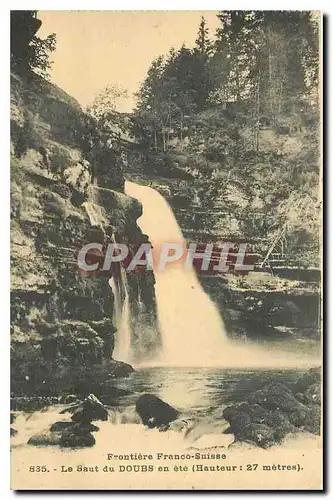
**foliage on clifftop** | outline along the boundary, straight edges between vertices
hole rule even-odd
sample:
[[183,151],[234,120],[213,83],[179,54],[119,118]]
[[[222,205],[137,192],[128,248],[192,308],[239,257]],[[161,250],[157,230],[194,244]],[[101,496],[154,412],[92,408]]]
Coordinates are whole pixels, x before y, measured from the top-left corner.
[[[193,213],[194,228],[229,238],[256,238],[259,242],[259,250],[265,258],[269,250],[283,255],[289,264],[303,267],[319,265],[320,227],[321,223],[319,94],[318,88],[319,47],[318,18],[309,12],[272,11],[223,11],[218,14],[221,23],[214,40],[210,38],[204,19],[201,23],[195,48],[182,47],[154,60],[138,94],[138,104],[133,117],[132,132],[141,146],[143,172],[166,178],[186,178],[186,189],[179,186],[179,194],[183,196],[181,207]],[[187,197],[185,192],[190,184],[197,195]],[[195,216],[197,209],[201,210],[200,216]]]

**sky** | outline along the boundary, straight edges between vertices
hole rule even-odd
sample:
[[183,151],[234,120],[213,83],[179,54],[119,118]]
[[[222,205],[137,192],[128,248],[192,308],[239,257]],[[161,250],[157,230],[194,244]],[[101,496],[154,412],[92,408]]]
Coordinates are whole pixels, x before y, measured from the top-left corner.
[[37,34],[41,39],[54,32],[57,36],[57,47],[50,59],[54,61],[51,73],[51,81],[73,96],[84,107],[91,103],[97,93],[110,84],[115,84],[127,89],[130,97],[119,104],[118,111],[131,111],[135,103],[134,93],[139,89],[140,82],[143,81],[152,60],[159,55],[167,54],[171,47],[180,48],[184,42],[188,46],[193,46],[196,38],[199,24],[202,14],[206,19],[212,36],[219,24],[215,11],[46,11],[39,11],[38,16],[43,23]]

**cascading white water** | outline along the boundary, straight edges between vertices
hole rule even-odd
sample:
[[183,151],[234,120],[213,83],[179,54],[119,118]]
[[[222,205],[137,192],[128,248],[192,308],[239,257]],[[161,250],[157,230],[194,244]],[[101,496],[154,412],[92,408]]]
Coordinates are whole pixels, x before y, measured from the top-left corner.
[[137,222],[142,231],[148,235],[153,247],[155,287],[159,325],[162,337],[162,352],[160,358],[149,364],[156,365],[206,367],[212,366],[258,368],[296,368],[318,365],[319,355],[306,354],[301,350],[293,351],[274,349],[259,345],[230,340],[226,335],[223,322],[215,305],[204,291],[193,268],[188,272],[181,260],[166,265],[165,271],[158,271],[157,261],[162,243],[177,243],[186,246],[181,230],[171,208],[162,195],[152,188],[126,181],[125,186],[126,194],[140,201],[143,207],[143,213]]
[[[278,350],[256,344],[232,341],[226,335],[223,322],[216,307],[201,286],[194,269],[186,270],[181,260],[167,265],[164,271],[159,271],[157,266],[161,245],[167,243],[187,245],[171,208],[161,194],[151,188],[126,181],[125,186],[126,194],[140,201],[143,207],[143,214],[138,220],[138,224],[143,232],[147,234],[153,246],[155,285],[159,329],[162,337],[162,347],[160,357],[154,358],[137,356],[147,339],[145,334],[150,325],[142,324],[143,331],[132,346],[131,323],[129,297],[127,296],[125,271],[120,265],[119,272],[110,282],[115,298],[114,318],[117,328],[115,348],[113,355],[116,359],[129,362],[136,359],[147,360],[147,364],[177,366],[195,366],[254,367],[269,368],[306,367],[319,364],[320,355],[305,354],[300,348],[296,351],[282,350],[280,346]],[[108,219],[101,205],[95,203],[91,194],[90,202],[83,203],[92,225],[100,227],[103,232]],[[141,314],[136,324],[140,325]],[[97,189],[94,185],[92,192]]]
[[[163,347],[160,361],[164,364],[169,365],[186,366],[190,365],[207,366],[214,364],[217,356],[221,359],[221,344],[228,342],[225,332],[223,322],[216,307],[209,297],[202,288],[194,269],[185,270],[183,262],[179,261],[169,264],[160,272],[154,262],[155,288],[159,325],[162,337]],[[125,185],[125,193],[139,200],[143,206],[143,214],[137,221],[142,231],[148,235],[153,247],[154,261],[158,254],[158,249],[165,243],[178,243],[187,246],[182,233],[171,208],[161,194],[149,187],[143,186],[127,181]]]
[[124,289],[125,296],[122,300],[120,286],[121,284],[116,281],[115,277],[112,277],[109,282],[114,296],[113,319],[114,324],[117,329],[115,339],[115,346],[113,352],[113,358],[119,360],[126,362],[130,362],[131,352],[131,341],[130,318],[129,298],[126,289]]
[[[114,298],[113,317],[114,325],[117,329],[115,337],[115,346],[113,352],[113,358],[129,363],[131,354],[131,341],[130,318],[130,311],[128,294],[126,288],[126,274],[123,268],[119,266],[118,276],[114,276],[109,280],[109,284],[112,290]],[[92,226],[98,226],[105,234],[104,225],[108,222],[101,206],[94,201],[97,197],[95,192],[99,190],[95,182],[90,190],[90,201],[84,203],[83,205],[87,212]],[[116,243],[113,234],[111,238],[112,243]]]

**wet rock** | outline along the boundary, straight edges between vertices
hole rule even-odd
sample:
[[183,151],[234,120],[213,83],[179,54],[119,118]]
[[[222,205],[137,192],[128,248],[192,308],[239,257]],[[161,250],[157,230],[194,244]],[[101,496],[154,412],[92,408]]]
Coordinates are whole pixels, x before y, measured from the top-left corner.
[[304,402],[304,394],[300,393],[296,393],[295,396],[296,399],[302,403]]
[[314,367],[316,368],[312,368],[301,377],[297,382],[294,387],[294,393],[305,393],[308,388],[314,384],[320,384],[321,380],[321,368],[319,367]]
[[148,394],[145,394],[140,396],[136,403],[136,410],[140,416],[143,424],[151,428],[164,426],[175,420],[179,417],[180,413],[175,409],[165,402],[156,396]]
[[59,445],[60,443],[61,437],[59,433],[51,432],[47,431],[47,432],[39,434],[37,434],[33,436],[28,440],[28,444],[36,446],[50,446]]
[[[276,443],[276,437],[273,429],[263,424],[250,424],[243,429],[241,434],[242,440],[247,441],[253,442],[261,447],[266,448]],[[236,439],[237,437],[236,433],[235,435]]]
[[[237,408],[238,412],[242,412],[250,417],[251,423],[259,424],[263,424],[269,427],[274,429],[275,433],[275,437],[277,440],[283,437],[287,433],[292,431],[293,427],[290,422],[287,416],[278,410],[270,411],[257,404],[251,405],[248,403],[243,403]],[[236,415],[236,422],[238,419]]]
[[94,436],[90,433],[82,435],[75,434],[69,431],[64,431],[60,439],[60,446],[64,447],[79,448],[88,447],[92,447],[95,443],[96,442]]
[[320,372],[316,369],[311,370],[301,377],[292,389],[282,383],[269,383],[256,390],[249,396],[248,401],[241,404],[224,408],[223,415],[230,425],[230,429],[225,432],[233,432],[237,441],[251,441],[264,448],[280,442],[288,434],[303,430],[315,434],[320,434],[321,418],[321,409],[320,405],[321,387],[318,376],[320,380]]
[[241,435],[242,430],[247,426],[251,424],[251,419],[249,415],[243,411],[240,410],[236,407],[227,407],[223,412],[223,417],[230,423],[230,428],[229,432],[237,435]]
[[297,400],[291,390],[286,386],[281,383],[272,383],[258,390],[251,395],[248,400],[250,404],[258,404],[267,409],[274,410],[280,410],[284,412],[292,412],[296,409],[301,409],[302,407],[301,403]]
[[321,387],[320,383],[314,383],[308,387],[304,394],[304,402],[310,405],[314,404],[321,405]]
[[10,437],[15,437],[13,436],[17,435],[18,431],[12,428],[10,428]]
[[307,413],[306,408],[302,409],[299,409],[289,414],[289,420],[291,424],[297,427],[301,427],[305,424],[307,417]]
[[50,430],[52,432],[58,432],[73,426],[75,425],[75,422],[71,421],[58,421],[60,422],[55,422],[55,423],[51,425]]
[[130,364],[119,361],[113,360],[111,360],[111,362],[109,366],[110,368],[110,373],[109,375],[114,377],[115,378],[128,377],[133,371],[134,373],[134,369]]
[[84,409],[80,409],[71,416],[72,420],[75,424],[77,422],[84,423],[90,423],[93,419],[92,413],[91,412]]
[[102,420],[104,421],[108,419],[108,412],[105,406],[91,393],[87,398],[85,398],[82,404],[78,409],[72,416],[72,419],[74,422],[89,423],[95,420]]
[[78,402],[78,397],[75,395],[71,394],[69,395],[65,395],[60,397],[59,399],[59,403],[62,404],[71,404],[77,402]]
[[89,324],[98,334],[102,339],[110,335],[112,335],[116,332],[116,328],[115,328],[111,319],[109,318],[104,318],[104,319],[97,321],[90,321]]
[[82,401],[79,401],[79,402],[71,404],[71,405],[63,409],[59,412],[61,414],[72,413],[72,414],[82,406]]
[[313,405],[308,409],[306,419],[304,425],[304,430],[305,430],[311,433],[319,435],[320,434],[321,422],[321,410],[320,406],[316,405]]
[[304,409],[295,412],[289,415],[290,422],[296,427],[303,429],[314,434],[320,434],[321,412],[319,405],[314,405],[310,407],[304,407]]
[[[230,429],[227,430],[228,433],[234,433],[236,440],[250,440],[255,442],[259,445],[264,447],[278,442],[289,432],[294,430],[286,415],[278,411],[270,411],[256,404],[252,405],[248,403],[244,403],[238,406],[229,407],[224,410],[223,415],[226,420],[230,423]],[[255,437],[259,427],[257,426],[262,426],[263,433],[259,433],[262,438]]]
[[238,406],[233,408],[231,407],[229,410],[229,414],[233,410],[233,414],[230,416],[233,416],[237,418],[238,413],[241,412],[245,414],[249,417],[250,421],[257,423],[263,423],[269,412],[259,405],[257,404],[250,405],[249,403],[245,402]]
[[50,430],[52,432],[58,432],[66,430],[79,435],[83,435],[88,433],[91,432],[95,432],[99,430],[100,429],[96,426],[90,423],[77,423],[74,421],[59,421],[51,425]]
[[81,423],[79,423],[74,425],[68,430],[72,433],[78,435],[85,435],[90,433],[99,431],[99,427],[98,427],[93,424],[89,423],[85,424]]

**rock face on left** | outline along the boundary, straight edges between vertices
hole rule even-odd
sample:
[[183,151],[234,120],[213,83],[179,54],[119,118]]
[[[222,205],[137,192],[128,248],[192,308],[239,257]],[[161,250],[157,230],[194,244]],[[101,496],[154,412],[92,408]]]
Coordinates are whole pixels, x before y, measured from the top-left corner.
[[[89,170],[80,146],[80,136],[84,114],[77,102],[61,90],[36,75],[27,82],[13,74],[11,84],[11,299],[12,393],[16,395],[27,394],[59,394],[59,388],[76,393],[76,383],[82,382],[82,375],[96,365],[105,364],[106,373],[112,372],[112,366],[107,366],[113,350],[115,329],[112,320],[114,298],[109,285],[111,275],[97,276],[88,276],[79,271],[76,260],[78,249],[90,242],[99,242],[103,240],[103,232],[100,227],[93,226],[83,205],[89,195]],[[141,214],[141,208],[138,202],[116,191],[119,187],[119,171],[113,187],[112,180],[112,164],[107,189],[114,192],[115,206],[110,224],[121,240],[125,233],[137,228],[136,220]]]

